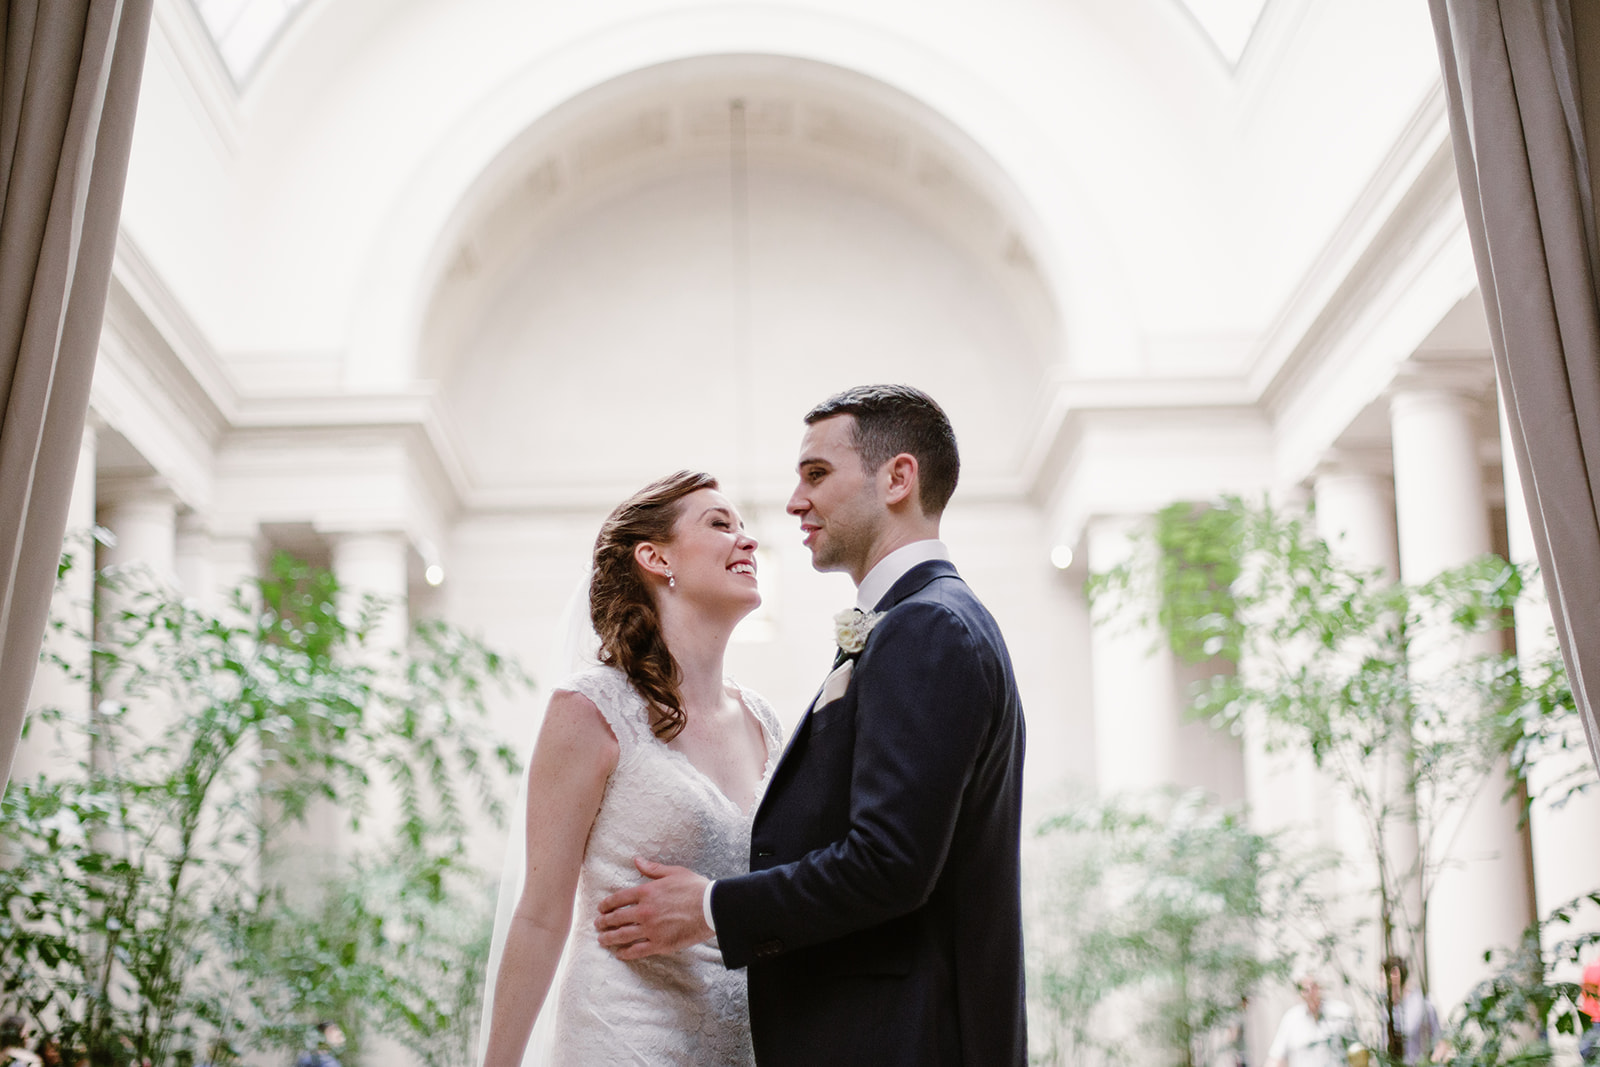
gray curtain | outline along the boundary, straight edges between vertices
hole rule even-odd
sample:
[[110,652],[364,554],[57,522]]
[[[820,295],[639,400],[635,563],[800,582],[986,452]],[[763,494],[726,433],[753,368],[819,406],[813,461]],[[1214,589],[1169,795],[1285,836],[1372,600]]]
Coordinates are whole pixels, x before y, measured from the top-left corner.
[[0,45],[0,789],[8,780],[47,621],[89,395],[110,276],[153,0],[8,0]]
[[1449,107],[1457,170],[1491,334],[1493,353],[1555,625],[1592,755],[1600,766],[1600,732],[1595,702],[1600,696],[1600,327],[1592,147],[1600,142],[1600,55],[1595,55],[1600,4],[1581,0],[1575,12],[1567,0],[1430,0]]

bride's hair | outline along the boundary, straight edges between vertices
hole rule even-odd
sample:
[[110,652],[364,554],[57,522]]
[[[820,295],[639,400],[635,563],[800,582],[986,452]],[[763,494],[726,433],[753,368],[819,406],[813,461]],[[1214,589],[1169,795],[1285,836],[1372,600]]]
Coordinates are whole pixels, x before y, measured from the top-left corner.
[[679,671],[664,639],[656,606],[633,554],[636,546],[643,542],[670,544],[683,499],[698,490],[718,488],[716,478],[702,472],[680,471],[647,485],[622,503],[604,520],[595,543],[590,591],[590,616],[600,640],[599,662],[621,668],[652,709],[651,731],[664,740],[670,740],[682,730],[687,720],[678,689]]

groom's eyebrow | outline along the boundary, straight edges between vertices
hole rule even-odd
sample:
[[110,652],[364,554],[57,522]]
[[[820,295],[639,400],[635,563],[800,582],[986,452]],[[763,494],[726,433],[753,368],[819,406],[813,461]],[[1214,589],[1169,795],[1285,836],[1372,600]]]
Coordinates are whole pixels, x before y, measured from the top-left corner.
[[798,461],[796,469],[803,470],[809,466],[816,466],[829,467],[828,461],[820,457],[803,457]]

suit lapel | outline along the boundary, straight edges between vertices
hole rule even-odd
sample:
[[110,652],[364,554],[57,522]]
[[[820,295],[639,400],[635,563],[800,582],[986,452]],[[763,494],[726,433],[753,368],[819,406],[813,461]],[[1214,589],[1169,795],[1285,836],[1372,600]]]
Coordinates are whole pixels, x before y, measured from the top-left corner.
[[791,755],[800,743],[802,738],[809,730],[811,715],[826,686],[826,679],[814,696],[792,732],[768,779],[767,785],[753,815],[753,822],[759,822],[768,799],[773,795],[786,768]]
[[[917,565],[895,582],[874,607],[875,612],[887,612],[938,578],[948,576],[958,576],[953,564],[946,560],[932,560]],[[812,713],[816,710],[817,702],[827,687],[826,678],[795,728],[769,779],[768,784],[755,813],[755,818],[759,819],[768,797],[772,796],[791,755],[796,749],[804,734],[808,733]],[[848,656],[840,649],[835,658],[833,668],[837,670]]]

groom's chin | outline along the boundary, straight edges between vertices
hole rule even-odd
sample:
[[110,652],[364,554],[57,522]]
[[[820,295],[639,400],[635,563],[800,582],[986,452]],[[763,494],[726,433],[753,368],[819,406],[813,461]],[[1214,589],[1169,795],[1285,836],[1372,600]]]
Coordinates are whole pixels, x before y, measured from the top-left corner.
[[811,564],[814,570],[822,573],[826,573],[845,569],[844,564],[827,551],[824,545],[814,543],[806,546],[811,558]]

